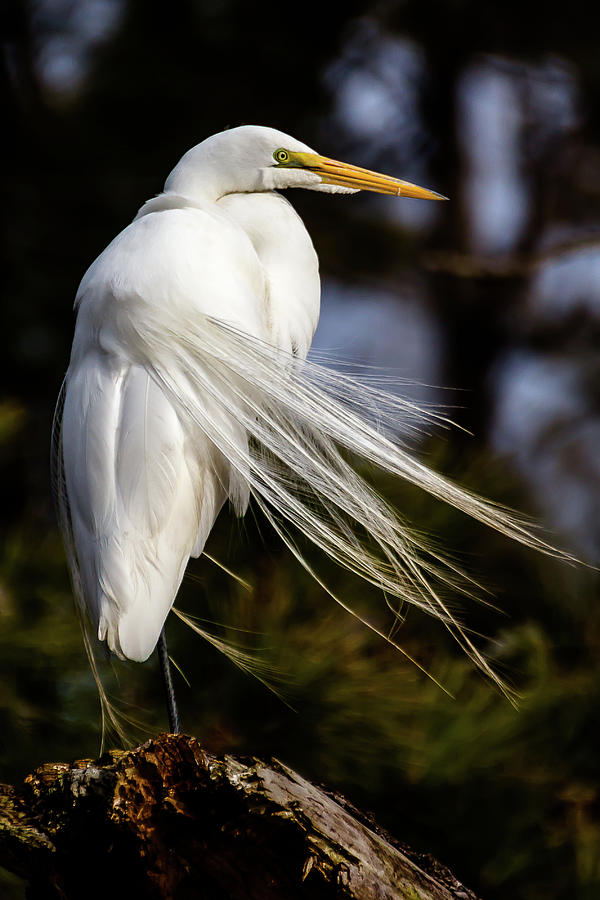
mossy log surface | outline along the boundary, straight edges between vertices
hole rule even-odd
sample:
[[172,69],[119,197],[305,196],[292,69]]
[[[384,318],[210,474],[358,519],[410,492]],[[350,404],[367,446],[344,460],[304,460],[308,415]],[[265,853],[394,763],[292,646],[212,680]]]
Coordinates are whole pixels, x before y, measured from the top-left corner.
[[278,761],[264,762],[255,758],[210,755],[193,736],[162,735],[131,751],[111,751],[99,759],[42,765],[18,788],[0,785],[0,865],[27,879],[29,900],[91,898],[201,898],[211,900],[293,900],[297,898],[343,898],[427,900],[473,900],[477,898],[430,856],[416,853],[398,843],[342,798],[310,783]]

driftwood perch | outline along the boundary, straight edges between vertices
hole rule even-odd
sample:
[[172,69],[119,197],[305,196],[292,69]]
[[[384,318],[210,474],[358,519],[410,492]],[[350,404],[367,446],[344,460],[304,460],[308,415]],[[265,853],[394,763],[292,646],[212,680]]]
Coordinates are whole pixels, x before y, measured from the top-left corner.
[[28,777],[20,790],[0,785],[0,865],[29,880],[29,900],[97,898],[202,898],[206,900],[280,900],[339,898],[429,900],[475,900],[474,896],[434,859],[401,846],[342,798],[313,785],[276,760],[266,763],[254,758],[216,757],[205,752],[195,738],[163,734],[132,751],[112,751],[96,761],[83,760],[68,764],[46,764]]

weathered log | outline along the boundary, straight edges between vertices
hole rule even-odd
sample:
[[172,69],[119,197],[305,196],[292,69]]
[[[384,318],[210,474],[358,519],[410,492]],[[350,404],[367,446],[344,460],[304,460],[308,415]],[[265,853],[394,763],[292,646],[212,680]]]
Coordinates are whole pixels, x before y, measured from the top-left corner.
[[196,739],[182,735],[162,735],[131,751],[112,751],[95,761],[82,760],[69,764],[45,764],[26,779],[22,788],[0,787],[0,864],[28,880],[30,900],[84,898],[204,898],[210,900],[294,900],[298,898],[341,898],[433,900],[476,900],[446,869],[426,854],[417,854],[396,842],[344,799],[310,783],[279,762],[229,756],[216,757],[203,750]]

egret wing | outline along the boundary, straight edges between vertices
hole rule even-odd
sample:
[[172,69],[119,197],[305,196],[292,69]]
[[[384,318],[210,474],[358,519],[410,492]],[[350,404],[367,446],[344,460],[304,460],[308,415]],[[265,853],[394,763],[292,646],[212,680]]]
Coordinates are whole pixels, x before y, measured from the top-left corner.
[[66,492],[82,596],[98,629],[98,635],[116,654],[141,661],[150,655],[174,599],[192,551],[199,552],[226,497],[213,446],[202,434],[189,435],[160,387],[142,366],[120,364],[118,360],[100,352],[89,352],[68,375],[62,424],[62,444]]

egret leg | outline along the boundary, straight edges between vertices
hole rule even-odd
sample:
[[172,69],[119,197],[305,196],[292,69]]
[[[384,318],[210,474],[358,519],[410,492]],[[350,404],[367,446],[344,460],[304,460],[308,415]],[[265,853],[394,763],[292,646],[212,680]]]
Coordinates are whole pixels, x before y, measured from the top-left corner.
[[181,732],[179,716],[176,701],[168,652],[165,627],[163,625],[157,645],[157,649],[160,665],[161,674],[166,700],[168,713],[170,733],[177,734]]

